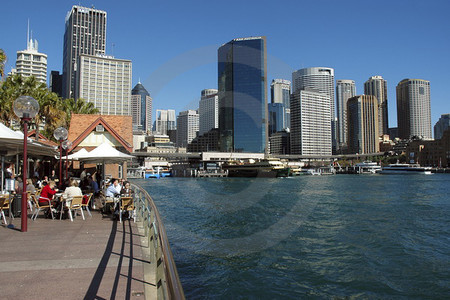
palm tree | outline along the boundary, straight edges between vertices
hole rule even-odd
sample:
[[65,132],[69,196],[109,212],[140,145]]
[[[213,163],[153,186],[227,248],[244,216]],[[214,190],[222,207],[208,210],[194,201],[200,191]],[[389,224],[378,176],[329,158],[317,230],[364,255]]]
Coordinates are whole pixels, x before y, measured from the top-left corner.
[[0,115],[0,119],[5,123],[10,123],[14,120],[18,120],[13,111],[13,103],[20,95],[28,95],[36,99],[40,106],[39,113],[35,116],[36,132],[37,137],[39,133],[39,126],[36,126],[45,122],[44,132],[47,136],[51,136],[54,129],[63,124],[65,124],[66,113],[62,109],[61,101],[57,94],[49,91],[44,83],[38,82],[34,76],[24,78],[20,75],[16,74],[7,78],[0,88],[0,104],[2,108]]
[[0,80],[3,81],[4,73],[4,68],[7,57],[3,49],[0,49]]
[[99,110],[95,107],[93,103],[85,101],[85,100],[81,98],[77,100],[70,98],[71,99],[66,99],[62,101],[62,109],[66,114],[66,122],[67,126],[69,126],[72,114],[95,114],[99,113]]

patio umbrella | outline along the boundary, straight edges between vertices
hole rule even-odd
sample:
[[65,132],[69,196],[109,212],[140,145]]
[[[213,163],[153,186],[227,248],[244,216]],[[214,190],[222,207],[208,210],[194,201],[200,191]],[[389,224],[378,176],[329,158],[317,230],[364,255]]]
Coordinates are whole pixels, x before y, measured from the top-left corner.
[[97,163],[101,162],[103,167],[102,176],[104,181],[105,177],[105,173],[104,168],[106,163],[122,163],[125,161],[130,161],[134,156],[121,152],[114,148],[108,143],[104,142],[96,148],[88,153],[79,158],[79,161],[86,163]]
[[[2,164],[2,179],[1,184],[3,189],[4,176],[3,172],[4,166],[4,157],[18,154],[23,152],[23,146],[24,136],[22,132],[18,132],[11,129],[6,126],[2,123],[0,123],[0,152]],[[51,146],[43,144],[32,139],[28,138],[27,147],[27,153],[31,155],[40,156],[54,156],[56,153],[55,149]]]

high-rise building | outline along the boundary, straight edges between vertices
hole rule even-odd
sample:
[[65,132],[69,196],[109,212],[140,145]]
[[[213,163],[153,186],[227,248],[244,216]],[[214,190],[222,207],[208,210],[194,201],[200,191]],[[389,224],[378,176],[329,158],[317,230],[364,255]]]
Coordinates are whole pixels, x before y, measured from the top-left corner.
[[347,102],[348,137],[348,149],[349,153],[355,153],[362,154],[375,153],[379,152],[378,106],[378,101],[376,97],[371,95],[361,95],[350,98]]
[[388,134],[389,127],[388,123],[387,86],[386,80],[384,80],[382,76],[371,76],[364,84],[364,94],[368,95],[372,95],[376,97],[378,102],[378,109],[379,117],[378,115],[379,125],[379,136],[382,136],[384,134]]
[[53,92],[57,94],[58,94],[58,96],[62,97],[62,73],[61,75],[59,71],[51,71],[50,76],[49,85],[49,89]]
[[218,89],[206,89],[201,91],[201,98],[199,102],[199,135],[203,135],[205,133],[214,128],[218,128],[219,122],[218,114],[219,110],[218,105]]
[[281,131],[286,128],[285,123],[285,108],[283,103],[268,103],[268,128],[269,136],[276,132]]
[[178,113],[180,114],[177,117],[177,141],[176,143],[177,147],[187,147],[190,142],[195,138],[196,138],[199,130],[199,116],[197,110],[189,110]]
[[445,131],[450,129],[450,114],[442,114],[440,118],[434,127],[434,139],[440,139],[442,138]]
[[337,144],[339,149],[343,150],[347,148],[347,102],[349,98],[356,96],[356,89],[354,80],[336,80],[336,93],[337,115],[338,122],[337,125]]
[[151,132],[152,120],[152,99],[150,95],[143,85],[139,81],[131,92],[131,113],[133,121],[133,127],[139,130],[147,132]]
[[131,60],[115,59],[114,57],[102,55],[103,56],[80,55],[78,58],[78,64],[77,79],[78,83],[75,90],[76,98],[82,98],[88,102],[93,103],[96,108],[100,110],[100,114],[113,115],[131,115],[130,105],[131,101],[132,65]]
[[74,74],[77,70],[78,57],[82,54],[91,55],[104,55],[106,48],[106,23],[107,13],[104,11],[75,5],[68,13],[65,20],[65,28],[63,54],[63,94],[64,98],[75,98],[75,93],[76,85],[75,81],[77,76]]
[[292,90],[293,94],[296,90],[301,90],[305,88],[309,88],[317,90],[318,92],[326,94],[329,98],[330,105],[331,109],[330,121],[332,130],[332,145],[335,150],[337,146],[336,127],[336,120],[334,98],[334,69],[325,67],[313,67],[296,70],[292,75]]
[[431,126],[430,90],[430,81],[419,79],[404,79],[396,86],[397,102],[397,112],[398,132],[400,139],[407,139],[416,136],[425,139],[432,139]]
[[[169,131],[177,130],[176,129],[176,123],[175,110],[167,109],[169,110],[158,110],[160,109],[156,110],[156,116],[154,133],[156,134],[165,135],[169,135],[170,137]],[[173,141],[173,139],[170,140]]]
[[267,60],[266,37],[248,37],[235,39],[221,46],[218,50],[218,72],[220,149],[224,152],[241,152],[266,153],[268,149],[267,110]]
[[284,105],[285,111],[283,123],[284,128],[290,128],[290,102],[291,86],[291,82],[287,80],[281,79],[273,79],[271,85],[271,103],[281,103]]
[[28,39],[27,42],[27,50],[17,51],[17,56],[15,72],[23,77],[27,77],[34,76],[38,82],[42,83],[47,84],[47,55],[42,53],[38,53],[38,44],[37,40]]
[[291,145],[291,154],[308,155],[332,155],[332,140],[331,138],[332,132],[330,119],[331,111],[329,96],[316,90],[305,87],[302,89],[297,89],[291,96],[291,127],[290,131]]

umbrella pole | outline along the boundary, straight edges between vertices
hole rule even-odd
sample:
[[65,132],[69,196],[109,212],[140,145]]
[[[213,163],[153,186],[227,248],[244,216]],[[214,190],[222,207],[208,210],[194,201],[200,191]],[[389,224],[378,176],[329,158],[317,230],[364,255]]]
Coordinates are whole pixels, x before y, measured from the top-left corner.
[[1,176],[1,191],[3,194],[4,190],[4,163],[5,159],[3,155],[1,157],[1,171],[2,169]]

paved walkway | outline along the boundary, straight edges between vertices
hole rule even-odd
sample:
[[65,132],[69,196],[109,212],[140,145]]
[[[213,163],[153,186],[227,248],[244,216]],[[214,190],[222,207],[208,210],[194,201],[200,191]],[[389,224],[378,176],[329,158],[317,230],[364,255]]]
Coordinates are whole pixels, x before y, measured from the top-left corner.
[[92,218],[88,216],[84,222],[80,215],[72,223],[70,219],[62,220],[45,219],[41,213],[36,221],[28,220],[28,232],[20,232],[21,218],[16,218],[12,223],[18,227],[12,230],[3,225],[0,228],[0,282],[2,299],[145,299],[151,299],[155,298],[152,293],[156,290],[154,280],[144,279],[144,270],[147,275],[152,267],[148,255],[148,251],[142,242],[144,238],[136,223],[127,220],[122,223],[103,216],[95,210]]

